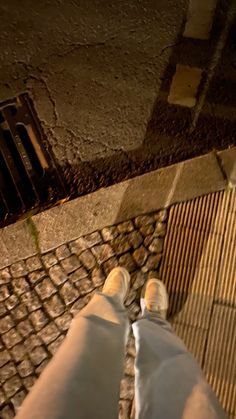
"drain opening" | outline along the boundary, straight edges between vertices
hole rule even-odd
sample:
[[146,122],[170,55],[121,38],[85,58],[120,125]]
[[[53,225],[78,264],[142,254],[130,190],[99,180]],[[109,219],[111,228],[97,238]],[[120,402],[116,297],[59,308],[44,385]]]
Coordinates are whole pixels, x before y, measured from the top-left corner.
[[6,102],[0,103],[0,228],[28,215],[50,206],[66,198],[66,192],[61,177],[57,168],[48,144],[41,128],[30,99],[27,94],[22,94],[15,98]]
[[44,170],[40,163],[40,161],[31,141],[27,130],[23,124],[17,124],[16,129],[18,134],[21,141],[22,146],[23,146],[26,153],[27,165],[32,174],[35,172],[38,176],[42,177],[44,173]]

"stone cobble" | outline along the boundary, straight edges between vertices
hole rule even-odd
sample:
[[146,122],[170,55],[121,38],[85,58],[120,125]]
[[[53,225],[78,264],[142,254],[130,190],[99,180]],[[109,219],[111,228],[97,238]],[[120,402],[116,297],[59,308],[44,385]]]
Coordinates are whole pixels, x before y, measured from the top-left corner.
[[7,284],[10,282],[11,278],[10,271],[9,273],[9,268],[4,268],[6,269],[1,270],[0,275],[0,285]]
[[[141,289],[146,279],[153,275],[157,276],[162,256],[164,239],[167,228],[167,211],[163,210],[153,214],[143,215],[114,226],[108,227],[65,244],[45,254],[33,256],[25,260],[20,261],[0,271],[0,379],[1,383],[0,398],[0,418],[12,418],[30,389],[57,350],[64,338],[73,318],[90,300],[96,291],[101,290],[106,277],[113,268],[119,265],[126,267],[131,275],[131,288],[125,302],[131,321],[135,320],[140,312],[139,300]],[[134,362],[135,352],[134,339],[131,334],[128,342],[123,377],[120,390],[120,419],[125,419],[131,416],[132,404],[134,393]]]

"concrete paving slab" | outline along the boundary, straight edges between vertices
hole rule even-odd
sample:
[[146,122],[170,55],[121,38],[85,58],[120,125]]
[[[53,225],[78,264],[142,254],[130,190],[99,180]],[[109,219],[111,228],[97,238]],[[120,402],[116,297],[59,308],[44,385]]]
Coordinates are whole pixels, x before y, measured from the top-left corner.
[[[233,395],[230,390],[233,385],[235,389],[235,377],[234,373],[235,369],[235,352],[231,349],[236,347],[236,336],[235,332],[236,324],[236,309],[222,305],[215,304],[213,310],[210,328],[207,343],[204,365],[204,371],[210,383],[213,387],[216,393],[221,400],[224,408],[228,410],[228,403],[230,400],[232,406]],[[222,353],[224,353],[224,357],[222,357]]]
[[193,328],[197,328],[201,327],[205,329],[209,329],[213,304],[214,300],[213,296],[209,295],[204,295],[204,292],[199,291],[198,293],[190,293],[187,298],[182,304],[182,308],[173,317],[173,321],[189,326]]
[[233,197],[230,201],[229,210],[230,213],[236,214],[236,189],[234,188],[232,192]]
[[[179,217],[176,223],[176,228],[182,231],[183,236],[185,231],[187,235],[188,234],[195,234],[202,235],[203,238],[205,234],[210,234],[213,241],[213,236],[223,236],[225,232],[225,226],[228,215],[230,198],[222,192],[218,194],[214,203],[212,202],[210,193],[207,197],[205,196],[200,197],[202,204],[202,210],[200,211],[195,210],[197,214],[194,214],[194,224],[192,218],[187,216],[188,212],[194,211],[195,203],[194,201],[183,202],[181,206],[185,213],[185,216],[181,218]],[[217,207],[221,209],[220,211],[217,211]],[[185,204],[187,208],[184,207]]]
[[219,276],[219,270],[222,265],[222,250],[224,243],[228,241],[224,235],[227,222],[230,216],[226,209],[229,207],[230,197],[234,194],[231,192],[224,191],[201,197],[190,202],[181,203],[170,208],[168,228],[164,246],[165,250],[165,257],[161,269],[161,276],[166,284],[170,294],[171,308],[171,315],[176,321],[196,327],[204,327],[205,329],[209,327],[213,303],[214,303],[216,287],[220,281]]
[[188,349],[195,357],[200,366],[201,365],[202,365],[204,357],[205,351],[205,347],[207,336],[207,330],[203,328],[195,327],[190,326],[186,324],[175,322],[172,323],[173,328],[176,333],[184,342]]
[[215,376],[213,376],[213,372],[209,377],[209,381],[213,381],[214,379],[214,385],[215,389],[214,391],[218,399],[222,400],[221,404],[225,412],[228,419],[235,419],[236,417],[235,411],[236,401],[236,392],[235,383],[231,382],[229,382],[219,377]]
[[[219,273],[219,277],[217,282],[216,295],[216,301],[233,306],[236,304],[235,300],[236,292],[236,232],[236,212],[234,213],[229,212],[226,224],[224,237],[224,241],[221,254],[221,263]],[[232,194],[231,204],[233,200],[236,206],[236,194]]]

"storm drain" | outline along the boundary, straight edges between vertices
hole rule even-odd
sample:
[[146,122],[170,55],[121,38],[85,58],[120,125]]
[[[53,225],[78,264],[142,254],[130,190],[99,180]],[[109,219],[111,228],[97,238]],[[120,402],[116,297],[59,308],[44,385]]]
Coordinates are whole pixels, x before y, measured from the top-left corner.
[[2,227],[39,210],[56,203],[66,197],[66,193],[59,173],[48,147],[35,112],[28,94],[23,94],[11,100],[0,103],[0,227]]
[[172,324],[176,332],[184,341],[189,350],[193,353],[205,372],[206,377],[219,399],[228,416],[233,419],[236,414],[235,356],[236,350],[236,210],[236,190],[219,192],[200,197],[194,200],[172,206],[170,210],[163,254],[163,261],[160,274],[167,287],[170,298],[170,316]]

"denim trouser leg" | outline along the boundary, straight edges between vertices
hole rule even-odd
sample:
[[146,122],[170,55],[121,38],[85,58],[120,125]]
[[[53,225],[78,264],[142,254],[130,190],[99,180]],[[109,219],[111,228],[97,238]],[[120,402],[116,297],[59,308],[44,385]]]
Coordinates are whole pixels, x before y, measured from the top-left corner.
[[157,314],[146,311],[143,318],[133,324],[133,330],[135,338],[136,350],[135,378],[136,404],[136,419],[201,419],[226,418],[215,396],[206,382],[202,372],[200,368],[181,340],[175,335],[169,323],[158,316]]
[[122,373],[125,347],[129,325],[126,312],[123,306],[112,297],[99,293],[94,296],[90,302],[76,317],[73,321],[66,337],[60,348],[46,368],[25,400],[18,414],[16,419],[68,419],[117,418],[120,384]]

